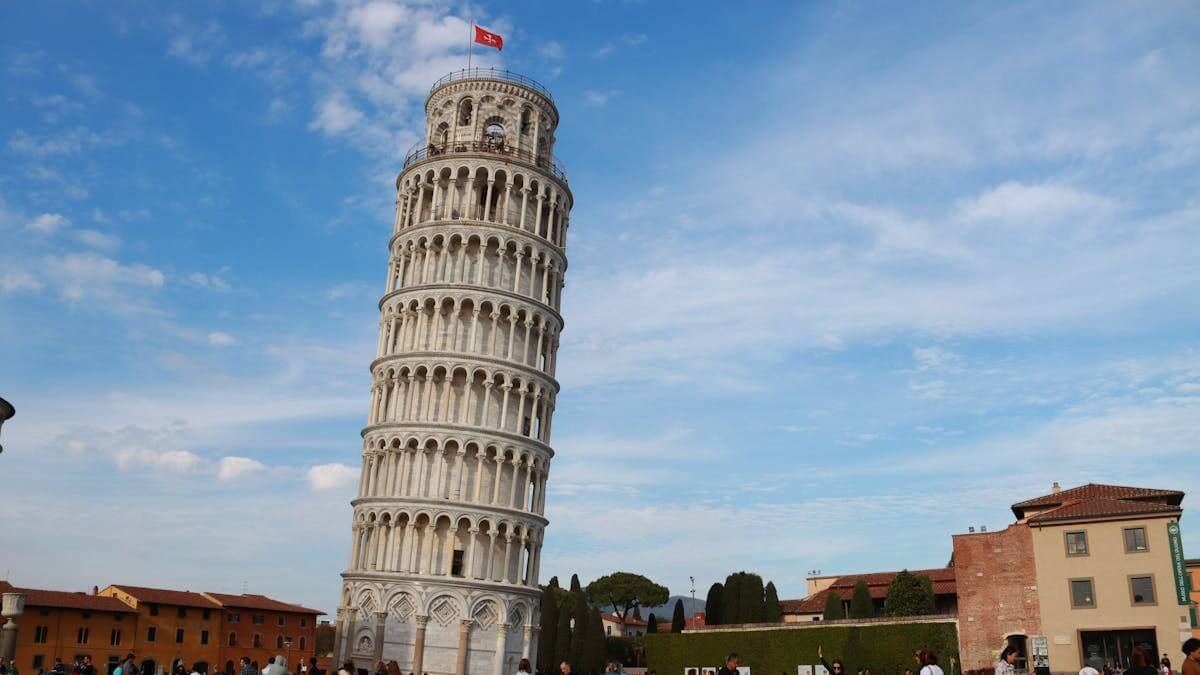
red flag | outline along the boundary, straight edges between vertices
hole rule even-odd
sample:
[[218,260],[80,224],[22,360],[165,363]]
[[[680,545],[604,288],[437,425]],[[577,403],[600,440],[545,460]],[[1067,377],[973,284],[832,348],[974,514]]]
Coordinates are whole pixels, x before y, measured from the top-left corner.
[[501,50],[503,46],[503,39],[501,35],[491,32],[476,25],[474,41],[479,44]]

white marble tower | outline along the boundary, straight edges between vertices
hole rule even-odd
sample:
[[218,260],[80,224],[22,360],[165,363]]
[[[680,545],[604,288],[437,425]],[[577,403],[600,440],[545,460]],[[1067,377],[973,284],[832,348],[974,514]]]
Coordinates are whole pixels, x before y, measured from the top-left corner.
[[545,492],[551,458],[550,433],[558,386],[554,376],[559,335],[564,325],[559,309],[566,263],[565,244],[572,198],[564,172],[551,155],[559,113],[548,90],[537,83],[507,71],[476,69],[453,73],[434,84],[426,100],[427,140],[410,152],[397,179],[397,203],[381,317],[377,358],[373,361],[370,411],[363,435],[363,466],[358,496],[353,502],[353,542],[340,602],[335,658],[371,670],[376,662],[395,660],[404,673],[439,675],[500,675],[513,672],[520,657],[536,658],[539,623],[539,568],[544,529]]

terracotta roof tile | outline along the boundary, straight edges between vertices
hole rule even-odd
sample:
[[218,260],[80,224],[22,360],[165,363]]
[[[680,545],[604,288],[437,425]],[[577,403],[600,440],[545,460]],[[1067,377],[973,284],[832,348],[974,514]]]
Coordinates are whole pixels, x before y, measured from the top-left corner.
[[224,607],[250,609],[288,613],[324,615],[323,611],[283,602],[258,594],[228,594],[207,592],[203,595]]
[[126,585],[122,584],[114,584],[109,588],[117,588],[135,598],[140,602],[144,602],[165,605],[206,608],[220,608],[220,604],[200,593]]
[[[868,591],[873,599],[886,598],[888,589],[898,572],[879,572],[860,575],[847,575],[837,578],[830,587],[802,599],[783,600],[780,604],[784,613],[801,614],[820,613],[824,611],[826,596],[830,593],[836,593],[842,600],[849,600],[859,578],[866,578],[868,586]],[[956,595],[955,568],[935,568],[920,570],[910,570],[913,574],[929,576],[932,583],[932,588],[935,595]]]
[[134,609],[113,597],[95,596],[81,592],[71,592],[15,587],[5,581],[0,581],[0,592],[20,592],[26,594],[26,606],[85,610],[90,611],[122,613],[135,613]]
[[1042,513],[1029,517],[1028,522],[1032,524],[1081,518],[1164,513],[1176,513],[1181,510],[1179,506],[1161,503],[1133,501],[1116,499],[1087,499],[1089,500],[1074,501]]
[[1173,499],[1182,500],[1184,493],[1179,491],[1091,483],[1017,503],[1012,506],[1013,510],[1042,506],[1051,506],[1063,504],[1069,501],[1079,500],[1102,499],[1134,500],[1147,499]]

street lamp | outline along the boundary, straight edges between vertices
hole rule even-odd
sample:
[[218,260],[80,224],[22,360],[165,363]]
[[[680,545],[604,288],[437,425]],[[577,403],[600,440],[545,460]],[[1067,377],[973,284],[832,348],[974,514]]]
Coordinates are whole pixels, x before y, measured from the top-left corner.
[[[291,662],[290,655],[290,651],[292,644],[292,640],[289,638],[285,638],[284,644],[286,649],[286,659],[285,663],[290,664]],[[297,670],[292,672],[298,673],[299,671]],[[286,664],[285,669],[286,671]]]
[[[15,415],[15,409],[13,405],[4,399],[0,397],[0,427],[2,427],[4,422]],[[0,453],[3,453],[3,446],[0,444]]]
[[13,618],[22,615],[26,600],[25,593],[15,592],[3,593],[0,602],[0,616],[8,617],[7,621],[0,629],[0,661],[7,662],[14,658],[17,639],[17,631],[18,627]]
[[[694,576],[689,576],[691,587],[691,594],[693,602],[691,607],[691,611],[694,619],[695,613],[696,600],[695,595],[695,581]],[[685,628],[687,623],[685,617]],[[707,607],[706,610],[707,613]]]

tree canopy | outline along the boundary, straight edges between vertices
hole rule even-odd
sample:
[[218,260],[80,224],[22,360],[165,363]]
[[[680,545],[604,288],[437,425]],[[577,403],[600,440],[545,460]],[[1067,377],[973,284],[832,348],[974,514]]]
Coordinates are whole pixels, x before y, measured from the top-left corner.
[[857,581],[853,589],[849,607],[849,618],[870,618],[875,616],[874,606],[866,580],[860,577]]
[[547,585],[543,589],[540,603],[541,609],[541,631],[536,658],[537,662],[537,669],[541,672],[552,672],[558,664],[554,663],[559,607],[559,589],[557,577],[552,577]]
[[677,599],[674,606],[671,630],[672,633],[681,633],[686,626],[685,613],[682,601],[681,599]]
[[653,607],[666,603],[669,598],[669,590],[664,586],[660,585],[641,575],[625,572],[615,572],[592,581],[587,587],[586,594],[588,600],[591,604],[599,606],[611,606],[624,624],[630,612],[641,606]]
[[652,611],[649,616],[647,623],[647,634],[653,634],[657,633],[658,629],[657,622],[657,618]]
[[825,605],[823,613],[823,620],[828,621],[846,619],[845,609],[841,597],[834,590],[827,590],[825,598]]
[[705,621],[707,625],[719,625],[723,623],[722,614],[724,586],[719,582],[713,584],[708,591],[706,598],[705,609]]
[[764,622],[777,623],[782,621],[782,610],[775,585],[771,582],[768,582],[764,591],[763,611],[762,618]]
[[915,575],[907,570],[903,570],[896,575],[890,585],[884,607],[884,614],[888,616],[912,616],[932,614],[936,612],[935,598],[930,577],[926,575]]

